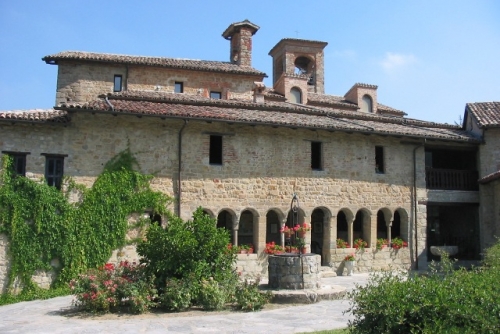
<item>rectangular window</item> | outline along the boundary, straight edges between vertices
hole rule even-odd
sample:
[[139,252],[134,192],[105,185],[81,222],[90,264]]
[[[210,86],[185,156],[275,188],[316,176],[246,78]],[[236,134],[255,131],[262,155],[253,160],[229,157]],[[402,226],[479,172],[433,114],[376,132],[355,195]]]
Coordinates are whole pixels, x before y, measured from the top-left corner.
[[376,146],[375,149],[375,172],[381,174],[385,173],[384,158],[384,148],[381,146]]
[[177,93],[183,93],[183,82],[175,82],[174,85],[174,92]]
[[322,170],[322,143],[320,142],[311,142],[311,168],[314,170]]
[[12,158],[13,162],[13,169],[16,175],[23,176],[27,175],[26,174],[26,155],[30,153],[16,152],[9,152],[3,151],[2,153],[6,154]]
[[209,163],[211,164],[218,165],[222,165],[222,150],[223,152],[222,146],[223,148],[222,141],[222,136],[218,135],[210,135]]
[[211,91],[210,94],[210,98],[213,99],[221,99],[222,97],[222,96],[221,92],[219,92]]
[[60,190],[61,187],[64,169],[64,156],[56,155],[46,155],[45,173],[45,177],[46,181],[49,186],[53,186]]
[[122,75],[115,75],[114,78],[114,92],[118,92],[122,91]]

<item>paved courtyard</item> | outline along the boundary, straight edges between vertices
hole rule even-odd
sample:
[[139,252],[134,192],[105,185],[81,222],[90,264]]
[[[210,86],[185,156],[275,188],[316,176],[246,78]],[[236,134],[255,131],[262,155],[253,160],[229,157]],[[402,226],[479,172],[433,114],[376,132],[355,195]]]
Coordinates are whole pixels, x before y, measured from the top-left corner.
[[[345,300],[323,301],[313,304],[292,306],[255,312],[200,312],[200,315],[190,313],[153,313],[136,316],[123,315],[119,316],[89,317],[85,318],[78,314],[71,313],[72,296],[65,296],[51,299],[19,303],[0,307],[0,333],[162,333],[290,333],[305,332],[346,327],[350,316],[342,314],[349,306],[349,302]],[[322,279],[322,284],[328,286],[342,286],[348,289],[354,288],[355,283],[364,284],[369,279],[369,274],[356,274],[352,276],[342,276]]]

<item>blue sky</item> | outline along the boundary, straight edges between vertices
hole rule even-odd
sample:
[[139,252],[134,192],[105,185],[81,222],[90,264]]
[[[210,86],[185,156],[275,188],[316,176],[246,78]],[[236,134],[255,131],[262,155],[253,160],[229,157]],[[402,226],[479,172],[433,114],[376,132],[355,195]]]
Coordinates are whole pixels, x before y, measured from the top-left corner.
[[500,101],[500,0],[452,0],[362,1],[316,0],[302,1],[289,0],[257,1],[175,1],[53,0],[49,1],[27,0],[0,0],[0,110],[12,110],[54,107],[57,66],[47,65],[40,60],[43,56],[68,50],[227,61],[229,57],[229,42],[220,36],[229,24],[247,19],[261,27],[253,38],[253,66],[269,75],[265,82],[268,87],[272,85],[272,63],[268,52],[280,39],[288,37],[326,41],[328,45],[325,49],[325,89],[327,94],[344,95],[355,82],[378,85],[378,102],[405,111],[408,117],[446,123],[455,123],[463,113],[466,102]]

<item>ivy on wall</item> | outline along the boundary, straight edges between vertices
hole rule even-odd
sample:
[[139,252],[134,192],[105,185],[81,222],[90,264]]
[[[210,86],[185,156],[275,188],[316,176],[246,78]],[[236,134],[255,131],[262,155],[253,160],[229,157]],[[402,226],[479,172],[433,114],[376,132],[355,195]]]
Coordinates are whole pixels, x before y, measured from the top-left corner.
[[[149,210],[159,214],[166,214],[171,199],[162,193],[151,190],[150,185],[151,176],[142,174],[132,169],[139,165],[128,148],[107,163],[103,172],[96,180],[90,190],[70,179],[66,180],[67,187],[64,192],[49,186],[44,182],[37,182],[24,177],[16,177],[12,168],[12,159],[3,155],[0,176],[0,232],[8,235],[10,259],[9,288],[18,276],[25,288],[33,288],[32,276],[37,269],[46,270],[54,269],[59,273],[55,285],[63,284],[88,268],[95,268],[105,263],[111,255],[112,251],[125,245],[125,238],[129,227],[127,219],[133,213],[139,213]],[[73,192],[78,192],[82,199],[75,203],[70,203],[69,194]],[[58,259],[59,264],[55,267],[50,266],[53,259]]]

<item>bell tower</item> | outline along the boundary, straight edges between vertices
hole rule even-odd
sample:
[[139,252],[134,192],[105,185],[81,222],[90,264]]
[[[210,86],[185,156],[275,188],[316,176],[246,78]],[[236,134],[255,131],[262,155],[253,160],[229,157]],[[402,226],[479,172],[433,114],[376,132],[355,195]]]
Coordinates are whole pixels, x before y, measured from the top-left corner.
[[[307,92],[324,94],[324,49],[328,43],[319,41],[285,38],[276,44],[268,54],[273,58],[273,89],[284,95],[290,102],[301,103],[307,103]],[[297,96],[301,97],[297,100]]]

